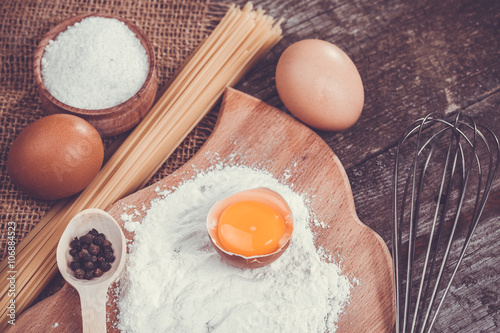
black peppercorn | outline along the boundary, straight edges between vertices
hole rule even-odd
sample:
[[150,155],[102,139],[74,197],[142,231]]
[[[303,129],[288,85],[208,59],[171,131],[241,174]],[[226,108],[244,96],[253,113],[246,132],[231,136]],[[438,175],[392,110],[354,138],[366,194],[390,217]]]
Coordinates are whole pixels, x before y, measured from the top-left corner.
[[104,272],[106,272],[110,270],[111,269],[111,265],[109,262],[105,261],[104,261],[99,264],[99,268]]
[[99,268],[97,268],[94,273],[94,277],[98,277],[102,276],[104,272]]
[[114,252],[111,246],[104,246],[103,249],[104,256],[105,255],[108,253],[112,253]]
[[90,271],[86,271],[84,277],[85,279],[89,280],[93,278],[94,276],[93,272],[89,270]]
[[94,254],[94,256],[92,256],[90,261],[93,263],[97,263],[97,258]]
[[88,250],[91,255],[96,255],[99,251],[100,250],[99,246],[92,244],[90,245]]
[[78,254],[79,250],[74,248],[69,251],[69,252],[72,257],[74,257]]
[[70,268],[74,271],[78,268],[81,268],[81,263],[78,261],[72,261],[70,264]]
[[91,257],[91,256],[87,249],[82,249],[79,254],[79,257],[81,261],[85,262],[90,261]]
[[112,244],[111,243],[109,240],[105,240],[103,243],[103,245],[104,247],[109,246],[111,247]]
[[87,233],[85,236],[81,237],[81,241],[87,244],[93,243],[91,242],[94,240],[94,236],[91,233]]
[[74,270],[75,277],[78,279],[83,279],[85,276],[85,271],[83,269],[79,268],[78,268]]
[[94,228],[90,230],[89,233],[95,237],[99,235],[99,232]]
[[81,244],[78,238],[76,236],[70,243],[70,245],[71,249],[75,249],[79,250],[79,249],[81,246]]
[[80,247],[83,249],[88,249],[90,245],[90,244],[85,243]]
[[98,234],[95,238],[93,242],[95,245],[102,246],[104,243],[106,239],[105,235],[101,233],[102,234]]
[[104,255],[105,260],[110,263],[114,262],[115,258],[116,257],[112,254],[114,253],[109,252]]
[[83,268],[87,271],[88,271],[94,268],[94,264],[90,261],[87,261],[89,262],[85,262],[83,265]]

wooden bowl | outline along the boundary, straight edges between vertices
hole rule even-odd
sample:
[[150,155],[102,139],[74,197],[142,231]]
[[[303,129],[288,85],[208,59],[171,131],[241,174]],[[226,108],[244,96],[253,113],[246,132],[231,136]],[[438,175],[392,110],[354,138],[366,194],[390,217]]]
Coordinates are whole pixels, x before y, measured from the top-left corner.
[[[50,29],[41,41],[36,51],[34,58],[34,68],[35,82],[39,95],[42,107],[47,115],[57,113],[69,113],[83,118],[93,125],[102,136],[110,136],[122,133],[137,125],[140,121],[147,113],[153,105],[158,87],[158,79],[156,73],[156,63],[152,45],[146,36],[136,25],[129,21],[107,14],[94,13],[81,15],[67,19]],[[131,31],[135,33],[145,49],[148,57],[149,67],[145,82],[138,92],[126,101],[113,107],[102,109],[92,110],[76,108],[61,102],[51,95],[44,84],[41,72],[41,61],[45,51],[45,47],[61,33],[71,26],[83,19],[94,16],[117,19],[126,24]]]

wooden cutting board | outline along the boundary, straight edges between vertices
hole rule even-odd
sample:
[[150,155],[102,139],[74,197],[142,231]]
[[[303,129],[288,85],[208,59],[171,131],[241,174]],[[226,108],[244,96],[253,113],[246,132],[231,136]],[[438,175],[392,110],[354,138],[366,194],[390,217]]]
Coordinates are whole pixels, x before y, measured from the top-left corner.
[[[256,167],[264,167],[277,178],[282,179],[286,170],[293,170],[286,182],[295,184],[294,191],[307,194],[311,201],[310,209],[314,212],[318,221],[326,223],[329,228],[311,226],[316,235],[316,244],[329,249],[340,260],[343,272],[358,281],[351,293],[351,300],[340,320],[338,332],[391,332],[394,325],[394,312],[392,262],[388,249],[382,239],[373,231],[362,223],[357,217],[348,178],[338,158],[324,141],[310,129],[283,112],[272,107],[257,99],[229,88],[225,93],[218,121],[212,134],[200,151],[186,164],[168,177],[115,203],[108,211],[124,227],[120,215],[125,212],[130,215],[134,215],[134,209],[139,209],[144,215],[143,204],[149,209],[150,201],[158,196],[154,188],[168,189],[174,187],[200,170],[207,170],[215,161],[229,165],[235,164]],[[81,319],[78,293],[67,283],[60,291],[24,312],[17,320],[15,326],[10,328],[10,332],[81,332]],[[115,288],[111,288],[109,293],[110,301],[107,309],[109,318],[108,331],[116,331],[113,324],[116,320]],[[125,231],[126,238],[132,240],[133,235]]]

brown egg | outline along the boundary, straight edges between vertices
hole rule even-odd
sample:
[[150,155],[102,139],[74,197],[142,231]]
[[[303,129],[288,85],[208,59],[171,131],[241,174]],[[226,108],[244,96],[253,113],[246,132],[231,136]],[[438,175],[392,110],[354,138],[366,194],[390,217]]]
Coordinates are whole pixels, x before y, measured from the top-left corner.
[[293,230],[293,222],[291,210],[286,202],[278,193],[266,188],[257,188],[240,192],[215,203],[207,215],[207,230],[212,244],[220,256],[229,263],[240,268],[256,268],[268,265],[280,257],[288,247]]
[[64,114],[55,114],[40,119],[27,126],[14,141],[10,150],[7,163],[8,172],[13,183],[26,194],[40,199],[51,200],[67,197],[82,191],[95,177],[99,171],[103,161],[104,151],[101,138],[95,128],[86,121],[76,116]]
[[288,47],[280,57],[276,70],[276,84],[279,95],[288,110],[299,119],[311,127],[322,130],[341,131],[353,125],[359,119],[364,103],[364,94],[362,81],[357,69],[352,61],[340,48],[326,41],[309,39],[297,42]]

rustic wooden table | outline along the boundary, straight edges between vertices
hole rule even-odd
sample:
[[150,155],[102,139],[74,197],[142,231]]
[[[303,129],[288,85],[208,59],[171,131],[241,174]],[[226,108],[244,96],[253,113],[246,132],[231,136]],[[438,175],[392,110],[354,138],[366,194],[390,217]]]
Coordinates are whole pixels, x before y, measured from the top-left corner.
[[[397,141],[410,122],[430,112],[437,112],[450,115],[460,110],[474,117],[480,123],[487,125],[500,136],[500,113],[498,108],[500,101],[500,2],[495,0],[420,1],[382,0],[369,1],[297,0],[253,1],[267,10],[272,16],[286,18],[283,25],[284,39],[274,49],[236,88],[257,97],[278,108],[285,109],[277,93],[274,82],[274,71],[279,56],[286,47],[300,39],[315,38],[326,40],[339,46],[349,55],[357,66],[364,83],[365,93],[365,105],[361,117],[355,126],[341,133],[317,132],[340,158],[349,176],[358,215],[362,221],[381,235],[390,248],[391,238],[391,209],[390,204],[392,173]],[[488,205],[436,324],[435,332],[500,332],[500,327],[500,227],[500,177],[497,177]]]

